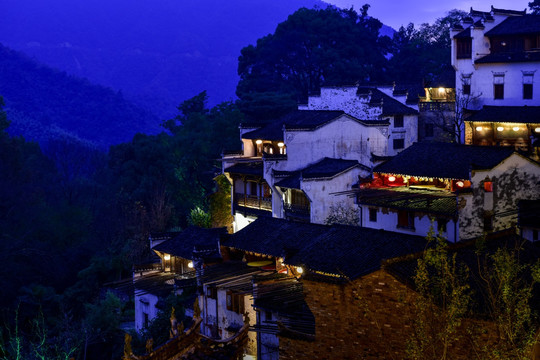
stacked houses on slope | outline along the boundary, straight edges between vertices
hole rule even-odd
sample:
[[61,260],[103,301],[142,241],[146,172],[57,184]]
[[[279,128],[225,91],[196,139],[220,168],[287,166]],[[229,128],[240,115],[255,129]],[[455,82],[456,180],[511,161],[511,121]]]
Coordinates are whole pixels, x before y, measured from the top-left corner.
[[[380,358],[403,358],[414,315],[415,290],[413,278],[417,257],[429,246],[425,238],[432,228],[456,246],[455,254],[470,262],[474,239],[488,237],[488,247],[511,246],[517,242],[526,249],[524,260],[534,262],[540,255],[538,237],[540,213],[540,165],[537,161],[540,130],[540,80],[536,70],[540,69],[540,17],[522,12],[491,8],[489,12],[474,11],[452,30],[452,63],[456,71],[456,89],[426,88],[419,100],[395,87],[324,87],[293,112],[266,124],[241,124],[240,133],[243,151],[223,154],[222,170],[231,183],[231,211],[234,217],[233,234],[226,234],[223,230],[190,228],[152,247],[167,272],[179,275],[163,278],[169,289],[178,293],[195,281],[201,314],[200,334],[217,339],[228,339],[247,322],[251,325],[243,358],[273,359]],[[428,111],[442,111],[453,116],[462,116],[464,144],[421,141],[440,137],[433,134]],[[136,304],[138,330],[149,317],[143,313],[151,291],[140,290]],[[471,354],[466,338],[451,349],[452,358],[468,358]],[[487,346],[498,341],[493,328],[487,325],[483,340]]]

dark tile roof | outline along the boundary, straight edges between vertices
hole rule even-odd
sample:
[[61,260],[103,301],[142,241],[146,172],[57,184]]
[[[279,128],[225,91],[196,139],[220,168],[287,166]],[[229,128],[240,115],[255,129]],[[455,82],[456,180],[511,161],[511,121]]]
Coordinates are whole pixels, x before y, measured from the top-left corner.
[[175,274],[159,272],[145,275],[134,279],[134,287],[136,293],[140,292],[153,294],[159,297],[165,297],[171,293],[174,288]]
[[518,203],[518,223],[520,226],[540,228],[540,199],[535,200],[520,200]]
[[390,160],[375,167],[374,172],[427,177],[447,178],[454,179],[470,179],[470,171],[473,169],[491,169],[509,156],[514,152],[514,148],[465,145],[448,143],[438,143],[422,142],[420,143],[415,143],[401,152]]
[[223,245],[238,249],[279,257],[284,257],[286,264],[304,267],[313,271],[336,275],[354,279],[379,269],[382,260],[423,250],[426,242],[422,237],[351,226],[334,225],[330,226],[294,222],[275,218],[260,218],[255,221],[230,237]]
[[518,10],[504,9],[494,8],[492,4],[491,7],[491,12],[495,14],[516,15],[526,15],[526,9],[524,10]]
[[511,35],[516,35],[535,34],[540,33],[540,15],[527,14],[523,16],[512,16],[505,19],[501,23],[485,33],[486,36],[490,37],[494,36]]
[[235,174],[247,175],[251,175],[263,177],[263,161],[252,161],[250,162],[240,162],[233,165],[225,169],[224,172]]
[[357,199],[359,204],[398,209],[409,210],[448,216],[455,216],[457,212],[457,205],[455,195],[441,190],[430,190],[412,189],[404,186],[402,187],[376,189],[372,188],[360,189],[357,195]]
[[363,87],[358,87],[357,94],[361,96],[364,95],[364,96],[371,95],[370,101],[370,105],[377,105],[382,103],[382,116],[399,115],[413,115],[418,113],[416,110],[404,104],[374,87]]
[[468,27],[466,29],[455,35],[454,36],[455,39],[464,38],[471,38],[471,29],[472,28]]
[[484,105],[482,109],[476,112],[465,120],[471,122],[498,122],[521,123],[540,124],[540,106],[490,106]]
[[312,130],[324,125],[341,116],[346,113],[342,111],[310,110],[296,110],[285,115],[277,119],[262,128],[244,134],[241,138],[248,139],[259,139],[277,141],[283,141],[283,127],[290,129],[301,129]]
[[300,179],[330,178],[350,169],[361,165],[355,160],[335,159],[326,157],[316,163],[308,166],[301,170],[296,171],[286,178],[274,184],[281,187],[299,189],[300,187]]
[[483,20],[479,20],[477,21],[472,25],[476,28],[482,28],[482,29],[486,27],[484,25],[482,21]]
[[231,235],[222,245],[241,250],[254,252],[281,258],[289,253],[297,251],[305,246],[310,242],[312,238],[327,230],[324,225],[291,222],[283,219],[267,217],[263,218],[259,218],[241,230]]
[[216,287],[222,287],[240,293],[252,293],[253,288],[252,279],[254,275],[259,275],[264,272],[256,267],[250,267],[244,262],[227,261],[220,264],[205,267],[196,275],[201,284],[210,284]]
[[423,251],[426,245],[426,241],[423,237],[380,230],[371,229],[354,226],[334,225],[327,227],[326,231],[312,239],[307,246],[303,248],[291,257],[284,260],[286,264],[304,267],[312,271],[345,276],[352,280],[380,269],[383,260]]
[[161,252],[186,259],[193,259],[193,252],[195,247],[206,246],[215,246],[216,249],[219,249],[219,240],[227,233],[226,228],[211,228],[209,229],[190,226],[175,237],[156,246],[153,249]]
[[474,11],[472,7],[471,6],[469,14],[470,16],[479,17],[485,17],[490,15],[490,12],[486,12],[475,10]]
[[503,63],[526,62],[536,62],[540,61],[540,52],[536,51],[524,51],[522,52],[495,53],[493,53],[485,56],[474,61],[478,64],[491,63]]

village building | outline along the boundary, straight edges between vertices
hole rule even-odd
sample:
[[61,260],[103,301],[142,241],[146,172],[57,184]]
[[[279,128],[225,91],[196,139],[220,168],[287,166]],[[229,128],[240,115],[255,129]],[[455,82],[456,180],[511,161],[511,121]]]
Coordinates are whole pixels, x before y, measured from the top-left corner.
[[360,209],[361,226],[424,236],[433,228],[435,232],[440,231],[448,240],[453,242],[480,237],[486,232],[488,233],[514,229],[518,219],[518,201],[523,200],[540,198],[540,164],[516,152],[511,147],[491,147],[442,143],[417,143],[390,160],[374,168],[374,176],[371,182],[362,184],[356,194],[357,202]]
[[538,159],[538,147],[540,143],[540,76],[537,72],[540,67],[540,15],[527,14],[523,11],[497,9],[492,7],[489,12],[471,10],[469,16],[451,30],[452,42],[452,64],[456,71],[456,102],[464,121],[465,140],[466,144],[484,145],[511,146],[528,152],[532,156]]
[[[154,234],[149,237],[151,248],[159,258],[155,261],[148,264],[135,266],[130,286],[134,287],[135,319],[135,330],[140,331],[152,320],[156,317],[159,310],[163,307],[165,298],[172,294],[181,295],[186,288],[196,288],[196,268],[200,268],[204,265],[214,264],[222,261],[220,246],[220,242],[227,232],[225,228],[206,229],[195,227],[190,227],[181,232]],[[187,300],[187,307],[191,308],[193,302],[191,298]]]
[[418,109],[406,105],[406,93],[393,94],[392,87],[384,88],[352,86],[343,87],[322,88],[320,94],[309,96],[307,104],[300,105],[299,109],[267,124],[244,124],[239,128],[244,151],[240,154],[223,154],[223,172],[229,179],[232,185],[232,203],[234,218],[234,232],[239,230],[260,216],[271,216],[323,224],[336,204],[353,207],[352,199],[337,194],[350,189],[362,178],[370,175],[374,159],[396,155],[417,140]]

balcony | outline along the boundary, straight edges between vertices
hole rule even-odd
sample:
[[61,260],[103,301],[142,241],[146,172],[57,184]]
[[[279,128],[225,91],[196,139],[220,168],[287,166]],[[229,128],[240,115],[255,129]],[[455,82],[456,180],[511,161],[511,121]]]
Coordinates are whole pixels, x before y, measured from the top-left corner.
[[241,206],[249,208],[263,210],[268,211],[272,211],[272,197],[264,197],[253,195],[238,193],[234,193],[234,201],[235,205]]
[[418,107],[419,105],[419,110],[420,112],[431,111],[453,111],[455,108],[455,102],[432,101],[426,101],[428,102],[419,102]]
[[306,222],[310,222],[310,208],[309,204],[304,204],[284,203],[285,218],[298,221]]

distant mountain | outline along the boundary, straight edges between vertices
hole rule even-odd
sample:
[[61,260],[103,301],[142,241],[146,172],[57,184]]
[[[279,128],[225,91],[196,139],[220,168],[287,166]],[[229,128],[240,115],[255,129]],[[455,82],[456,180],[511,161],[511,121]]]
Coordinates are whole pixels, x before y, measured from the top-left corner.
[[172,118],[177,112],[176,107],[180,102],[197,94],[207,89],[211,104],[233,99],[237,82],[237,60],[243,47],[255,43],[257,39],[275,31],[276,25],[300,7],[326,7],[327,3],[317,0],[151,0],[1,0],[0,5],[0,43],[25,53],[44,63],[73,75],[122,91],[125,96],[159,115],[161,119]]
[[159,131],[160,120],[153,114],[134,105],[125,99],[122,94],[105,87],[91,84],[88,80],[78,78],[40,64],[24,55],[0,45],[0,95],[4,97],[7,115],[12,125],[7,129],[10,133],[43,143],[50,138],[61,137],[68,137],[105,148],[111,144],[130,141],[136,132],[155,133]]

